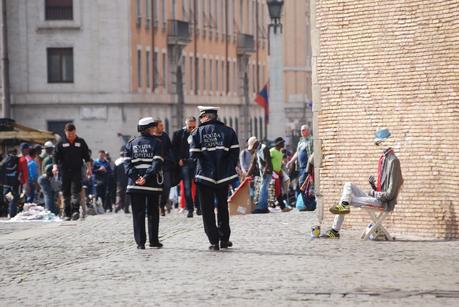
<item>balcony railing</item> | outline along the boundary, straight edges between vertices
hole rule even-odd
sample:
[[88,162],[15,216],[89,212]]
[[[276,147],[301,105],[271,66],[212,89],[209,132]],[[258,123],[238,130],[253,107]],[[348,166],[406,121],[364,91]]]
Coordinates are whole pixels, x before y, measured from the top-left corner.
[[167,28],[168,44],[171,45],[184,45],[188,44],[191,40],[190,30],[189,27],[189,23],[184,21],[178,20],[168,20]]
[[45,19],[48,20],[73,20],[73,7],[46,7],[45,15]]
[[237,53],[240,54],[247,54],[255,52],[255,41],[253,35],[252,35],[240,33],[237,36]]

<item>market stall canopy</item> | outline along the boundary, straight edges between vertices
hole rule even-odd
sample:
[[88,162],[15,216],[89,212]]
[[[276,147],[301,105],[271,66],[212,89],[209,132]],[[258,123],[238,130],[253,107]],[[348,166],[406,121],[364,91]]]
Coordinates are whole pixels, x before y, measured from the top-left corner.
[[32,143],[43,144],[49,140],[55,140],[55,136],[54,133],[48,131],[44,131],[28,127],[17,123],[13,120],[2,118],[0,120],[0,142],[11,141],[24,141]]

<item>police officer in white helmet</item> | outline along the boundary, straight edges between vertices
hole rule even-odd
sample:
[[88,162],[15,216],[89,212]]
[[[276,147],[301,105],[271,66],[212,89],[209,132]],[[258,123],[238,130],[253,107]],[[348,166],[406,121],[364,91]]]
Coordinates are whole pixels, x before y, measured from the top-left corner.
[[[233,245],[229,239],[231,232],[229,222],[228,202],[227,201],[229,185],[239,177],[235,170],[239,159],[239,148],[238,139],[235,131],[218,120],[217,107],[203,106],[199,106],[200,116],[199,115],[200,125],[191,135],[190,157],[197,161],[196,173],[195,178],[202,211],[204,228],[210,243],[210,250],[215,251],[221,248],[227,248]],[[218,217],[215,221],[214,204],[216,205]]]
[[145,249],[146,238],[145,227],[145,212],[147,212],[149,241],[149,247],[161,248],[163,246],[159,241],[158,237],[159,219],[159,203],[163,182],[162,167],[164,160],[162,153],[161,143],[153,136],[157,135],[157,123],[150,117],[139,119],[138,126],[138,131],[140,135],[130,140],[126,146],[126,159],[124,162],[126,173],[129,178],[127,192],[131,198],[132,213],[133,217],[134,235],[138,249]]

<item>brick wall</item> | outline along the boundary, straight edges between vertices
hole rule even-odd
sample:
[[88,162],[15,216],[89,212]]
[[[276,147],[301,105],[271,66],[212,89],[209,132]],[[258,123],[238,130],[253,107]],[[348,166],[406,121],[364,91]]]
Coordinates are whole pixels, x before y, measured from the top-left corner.
[[[326,223],[330,223],[333,217],[328,211],[329,207],[337,202],[344,182],[351,181],[369,190],[367,179],[370,174],[377,175],[377,162],[382,150],[372,144],[374,130],[380,127],[388,127],[392,132],[397,154],[400,158],[404,182],[397,207],[388,222],[389,230],[403,236],[417,236],[433,238],[459,238],[459,1],[447,0],[378,0],[317,0],[311,5],[315,7],[315,29],[318,35],[312,37],[315,51],[315,97],[321,97],[317,104],[317,135],[322,145],[322,162],[320,168],[320,188]],[[346,220],[346,225],[361,228],[368,222],[368,218],[357,209]]]

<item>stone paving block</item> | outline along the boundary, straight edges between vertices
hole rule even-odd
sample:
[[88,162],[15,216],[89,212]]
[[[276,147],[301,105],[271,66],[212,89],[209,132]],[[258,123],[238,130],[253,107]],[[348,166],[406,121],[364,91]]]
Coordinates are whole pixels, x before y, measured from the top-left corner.
[[0,306],[139,306],[177,305],[246,306],[332,306],[336,305],[351,306],[452,306],[459,301],[459,264],[457,260],[459,245],[457,241],[408,241],[380,242],[359,240],[359,231],[343,230],[341,240],[310,239],[309,234],[311,226],[316,223],[315,213],[294,211],[287,213],[273,213],[265,215],[235,216],[231,218],[233,248],[210,253],[200,217],[188,219],[182,214],[174,213],[161,219],[160,232],[164,249],[136,250],[132,233],[132,217],[123,213],[89,217],[84,221],[55,223],[51,229],[35,224],[36,232],[24,238],[24,230],[18,229],[19,239],[2,240],[9,227],[17,227],[9,223],[0,223],[0,257],[2,264],[0,279]]

